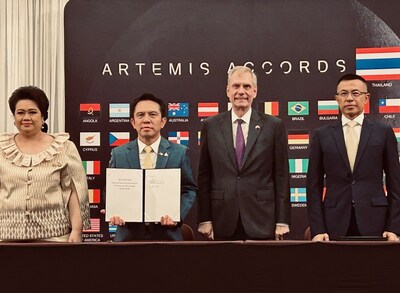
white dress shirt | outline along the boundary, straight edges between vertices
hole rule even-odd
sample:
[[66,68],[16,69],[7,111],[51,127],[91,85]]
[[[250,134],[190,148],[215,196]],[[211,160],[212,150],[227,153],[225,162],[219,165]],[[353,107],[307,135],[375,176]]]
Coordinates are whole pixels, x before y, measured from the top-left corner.
[[245,146],[247,144],[247,140],[249,129],[250,120],[252,111],[252,108],[250,108],[242,117],[238,117],[233,110],[231,111],[232,119],[233,142],[234,148],[236,148],[236,138],[237,128],[238,126],[237,119],[242,119],[243,121],[241,125],[245,142]]
[[[159,138],[152,144],[149,146],[152,148],[152,152],[150,154],[151,159],[152,163],[152,168],[155,168],[159,147],[161,140],[161,136],[159,136]],[[144,149],[147,145],[140,141],[140,139],[138,139],[138,145],[140,164],[141,168],[143,169],[146,153]]]
[[[358,141],[360,140],[362,124],[365,116],[364,113],[362,113],[354,119],[352,120],[358,123],[354,128],[355,132],[357,136]],[[347,133],[349,128],[350,127],[346,124],[351,120],[349,119],[343,115],[341,116],[343,130],[345,143],[347,139]]]

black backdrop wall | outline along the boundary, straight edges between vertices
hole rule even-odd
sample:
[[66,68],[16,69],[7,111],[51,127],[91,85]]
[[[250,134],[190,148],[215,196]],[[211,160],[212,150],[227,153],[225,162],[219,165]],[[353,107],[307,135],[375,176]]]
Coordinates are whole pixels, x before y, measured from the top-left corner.
[[[258,74],[259,94],[253,105],[255,109],[276,115],[284,120],[289,140],[289,162],[291,167],[292,219],[291,232],[287,239],[302,239],[307,225],[305,184],[308,159],[308,143],[315,128],[338,119],[338,111],[334,97],[337,78],[348,72],[356,72],[367,77],[372,98],[366,112],[370,117],[392,125],[395,131],[400,130],[400,43],[399,2],[395,0],[338,1],[296,0],[247,1],[231,0],[205,1],[185,0],[169,1],[95,0],[70,0],[65,10],[66,88],[66,129],[78,147],[87,172],[91,199],[92,229],[84,234],[85,241],[105,241],[113,238],[114,227],[109,228],[99,210],[105,205],[99,194],[105,183],[105,173],[111,148],[134,138],[136,134],[129,123],[127,104],[144,92],[152,93],[169,103],[168,122],[162,134],[189,147],[193,171],[197,177],[198,157],[198,140],[202,119],[228,109],[228,100],[225,93],[227,72],[234,65],[247,65]],[[193,208],[186,222],[195,228],[196,208]],[[388,109],[384,104],[395,106]]]

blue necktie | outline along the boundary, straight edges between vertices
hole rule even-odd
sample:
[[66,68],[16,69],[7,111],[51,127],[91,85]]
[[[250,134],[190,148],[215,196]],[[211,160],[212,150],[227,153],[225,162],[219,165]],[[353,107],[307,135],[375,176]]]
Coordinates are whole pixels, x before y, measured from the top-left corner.
[[242,162],[245,149],[245,142],[243,132],[241,125],[244,121],[241,119],[236,119],[237,123],[236,142],[236,159],[238,164],[239,170],[242,166]]

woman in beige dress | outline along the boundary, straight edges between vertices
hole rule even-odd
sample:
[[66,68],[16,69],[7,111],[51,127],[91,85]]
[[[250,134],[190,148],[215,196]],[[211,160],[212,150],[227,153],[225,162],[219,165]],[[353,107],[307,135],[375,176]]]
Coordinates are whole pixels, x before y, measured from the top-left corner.
[[78,242],[82,241],[82,230],[90,227],[90,214],[88,198],[87,180],[80,156],[74,143],[70,141],[68,133],[47,134],[47,126],[45,121],[48,117],[49,102],[45,93],[37,87],[29,86],[18,88],[9,99],[9,106],[14,118],[14,123],[19,132],[15,134],[0,134],[0,241],[49,241]]

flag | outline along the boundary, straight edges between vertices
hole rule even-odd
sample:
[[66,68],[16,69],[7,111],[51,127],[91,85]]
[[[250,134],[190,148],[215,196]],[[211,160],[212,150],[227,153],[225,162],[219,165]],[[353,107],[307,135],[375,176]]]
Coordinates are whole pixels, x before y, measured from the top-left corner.
[[83,161],[83,165],[86,173],[88,175],[100,175],[100,161]]
[[219,111],[219,107],[217,102],[211,102],[207,103],[198,103],[198,117],[207,117],[217,115]]
[[289,159],[289,169],[290,173],[307,173],[308,169],[308,165],[309,159]]
[[178,131],[174,132],[169,132],[168,135],[168,140],[175,143],[185,145],[185,146],[189,146],[189,132],[187,131]]
[[400,98],[396,98],[394,99],[379,99],[379,113],[400,113]]
[[369,114],[370,112],[370,100],[368,99],[366,103],[364,105],[364,114]]
[[259,104],[261,110],[260,111],[266,114],[272,115],[274,116],[278,116],[279,114],[279,102],[275,102],[277,101],[273,102],[263,102]]
[[200,147],[201,141],[201,131],[198,131],[198,144]]
[[90,118],[99,117],[100,115],[100,104],[96,103],[98,104],[80,104],[80,117],[83,118]]
[[171,117],[188,117],[189,115],[189,103],[168,103],[168,116]]
[[80,146],[100,146],[100,132],[80,132]]
[[100,232],[100,219],[98,218],[90,218],[90,223],[91,227],[92,228],[88,229],[82,231],[85,232],[90,233],[88,232],[96,233]]
[[309,115],[309,102],[307,101],[300,101],[296,102],[288,102],[288,114],[289,116],[304,115]]
[[306,188],[290,188],[290,197],[291,197],[290,201],[293,202],[306,202]]
[[400,143],[400,128],[393,128],[393,130],[395,134],[397,141],[398,142]]
[[117,225],[109,225],[109,233],[115,233],[117,229]]
[[89,189],[88,191],[89,199],[89,203],[96,204],[96,203],[100,203],[100,193],[101,195],[100,189]]
[[113,103],[109,104],[109,117],[112,118],[129,118],[130,116],[130,104],[128,103]]
[[110,132],[109,135],[109,145],[112,146],[119,146],[129,142],[130,138],[130,133],[128,132]]
[[356,48],[356,74],[360,75],[367,80],[400,80],[400,47],[381,47],[379,48]]
[[288,144],[291,145],[298,145],[309,144],[309,134],[307,130],[290,130],[288,134]]
[[325,100],[321,101],[318,101],[318,115],[338,115],[339,113],[339,108],[337,103],[336,100]]

